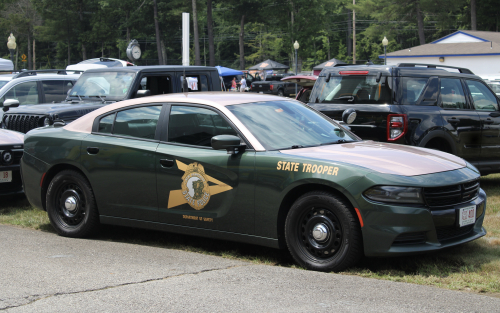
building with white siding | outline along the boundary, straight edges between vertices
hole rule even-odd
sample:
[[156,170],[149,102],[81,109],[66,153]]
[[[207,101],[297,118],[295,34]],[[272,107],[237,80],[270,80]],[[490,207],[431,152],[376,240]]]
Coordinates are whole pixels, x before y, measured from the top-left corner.
[[[393,65],[403,63],[420,63],[462,67],[470,69],[473,73],[484,78],[495,79],[500,79],[500,32],[473,31],[461,30],[427,44],[387,53],[387,65]],[[383,59],[385,55],[380,55],[379,58]]]

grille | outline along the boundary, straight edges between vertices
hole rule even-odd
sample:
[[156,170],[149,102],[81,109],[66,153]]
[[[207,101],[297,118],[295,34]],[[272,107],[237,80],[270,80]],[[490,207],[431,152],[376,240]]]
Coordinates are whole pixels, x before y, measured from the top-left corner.
[[455,185],[440,187],[434,187],[424,188],[424,197],[426,204],[430,207],[440,207],[454,205],[466,202],[476,198],[478,195],[480,187],[479,180],[475,180],[467,183]]
[[393,245],[401,245],[414,244],[418,244],[425,243],[426,239],[425,234],[424,232],[415,232],[411,233],[407,233],[397,236],[393,243]]
[[4,117],[5,128],[16,131],[20,132],[25,133],[35,128],[40,127],[39,122],[42,116],[33,115],[19,114],[6,114]]
[[468,234],[473,230],[474,224],[462,227],[454,227],[456,226],[448,227],[440,227],[436,228],[437,237],[439,241],[440,241],[457,238]]

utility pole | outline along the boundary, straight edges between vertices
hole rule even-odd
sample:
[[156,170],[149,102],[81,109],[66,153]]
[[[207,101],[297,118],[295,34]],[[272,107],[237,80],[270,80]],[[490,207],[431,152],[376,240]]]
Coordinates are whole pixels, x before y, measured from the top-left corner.
[[[355,18],[355,9],[353,9],[353,64],[356,64],[356,39]],[[353,5],[355,5],[355,0],[353,0]]]

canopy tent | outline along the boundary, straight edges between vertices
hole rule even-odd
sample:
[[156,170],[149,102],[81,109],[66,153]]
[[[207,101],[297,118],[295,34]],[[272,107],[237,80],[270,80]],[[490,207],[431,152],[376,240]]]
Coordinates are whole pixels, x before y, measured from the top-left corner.
[[313,74],[315,75],[319,75],[322,70],[326,67],[332,67],[338,64],[348,64],[340,60],[334,58],[330,60],[329,60],[318,65],[313,68]]
[[12,71],[14,70],[14,66],[12,61],[7,59],[0,58],[0,71]]
[[289,68],[290,67],[285,65],[269,59],[249,68],[249,70],[288,70]]
[[219,75],[220,76],[230,76],[243,75],[243,72],[229,68],[220,66],[214,66],[218,69]]

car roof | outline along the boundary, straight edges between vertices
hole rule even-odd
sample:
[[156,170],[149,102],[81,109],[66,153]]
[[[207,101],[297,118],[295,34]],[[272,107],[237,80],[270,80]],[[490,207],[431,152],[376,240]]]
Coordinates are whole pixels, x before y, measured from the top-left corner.
[[[372,75],[380,72],[388,76],[450,76],[457,77],[481,79],[479,76],[468,73],[460,73],[458,68],[451,68],[450,66],[448,71],[446,66],[441,67],[438,65],[429,65],[434,66],[438,68],[424,67],[428,64],[415,64],[415,67],[403,66],[406,64],[397,65],[343,65],[331,67],[327,67],[322,70],[319,77],[325,77],[328,73],[333,74],[337,74],[341,71],[364,71],[368,70]],[[454,72],[449,70],[456,70]],[[465,69],[461,69],[464,70],[469,70]]]
[[163,66],[136,66],[118,67],[104,68],[90,69],[84,72],[86,73],[103,72],[113,72],[117,71],[122,72],[139,72],[146,71],[150,72],[163,71],[179,71],[184,70],[193,71],[205,71],[209,70],[218,72],[217,68],[213,67],[205,66],[193,66],[171,65],[165,65]]
[[[64,127],[67,130],[87,133],[91,133],[93,121],[99,116],[108,112],[127,107],[141,104],[158,103],[177,103],[200,104],[210,106],[217,109],[226,111],[225,106],[229,105],[256,102],[279,101],[284,101],[283,97],[265,95],[261,94],[253,93],[227,92],[192,92],[188,93],[176,93],[137,98],[113,103],[88,113]],[[297,101],[292,99],[285,99],[291,101]]]

